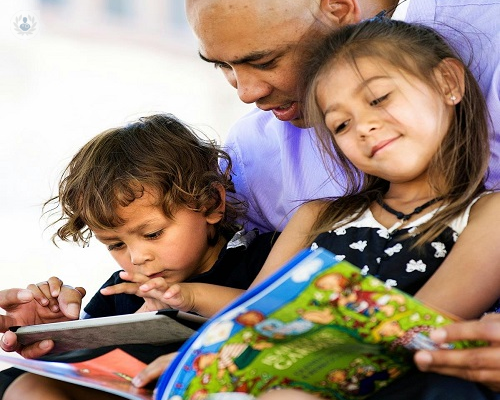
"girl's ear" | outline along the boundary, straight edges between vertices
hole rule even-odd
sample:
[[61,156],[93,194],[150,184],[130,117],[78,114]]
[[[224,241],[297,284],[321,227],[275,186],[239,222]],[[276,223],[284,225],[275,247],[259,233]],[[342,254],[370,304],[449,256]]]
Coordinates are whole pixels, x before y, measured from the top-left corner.
[[207,223],[213,225],[219,223],[222,219],[224,215],[225,211],[226,197],[226,192],[223,186],[219,184],[216,187],[220,194],[221,202],[219,206],[208,215],[206,217]]
[[436,69],[436,77],[441,90],[445,98],[445,102],[450,105],[454,105],[460,102],[464,94],[465,88],[465,70],[463,65],[459,60],[452,58],[445,58],[440,63]]
[[359,3],[358,5],[358,0],[320,0],[320,8],[323,16],[327,18],[331,22],[332,22],[337,26],[343,26],[349,24],[355,23],[360,21],[361,17]]

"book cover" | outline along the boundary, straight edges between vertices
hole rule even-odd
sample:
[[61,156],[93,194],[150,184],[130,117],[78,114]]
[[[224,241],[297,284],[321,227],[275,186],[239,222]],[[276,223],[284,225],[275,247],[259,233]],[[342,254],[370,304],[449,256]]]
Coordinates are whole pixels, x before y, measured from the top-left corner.
[[65,363],[23,359],[0,355],[0,360],[11,364],[21,369],[40,375],[71,383],[96,389],[114,394],[126,399],[137,400],[153,400],[153,390],[144,388],[136,388],[131,383],[132,378],[143,369],[147,365],[119,349],[115,349],[108,353],[90,360],[76,363]]
[[[333,254],[323,249],[304,251],[271,278],[246,293],[234,303],[216,316],[183,346],[178,356],[162,376],[158,385],[158,400],[218,398],[212,394],[220,393],[223,398],[230,392],[245,393],[255,396],[273,387],[298,388],[328,398],[348,400],[367,397],[408,371],[412,363],[411,356],[413,350],[437,348],[426,333],[432,328],[452,322],[452,317],[431,309],[409,295],[389,286],[372,276],[364,276],[359,269],[344,261],[338,261]],[[447,346],[462,347],[473,345],[469,343],[456,343]]]
[[90,349],[112,345],[149,343],[147,344],[159,345],[177,342],[182,342],[189,338],[206,320],[205,318],[171,309],[124,315],[96,318],[19,327],[13,327],[9,329],[17,333],[19,343],[26,345],[46,339],[52,339],[55,345],[51,353],[57,353],[81,349]]

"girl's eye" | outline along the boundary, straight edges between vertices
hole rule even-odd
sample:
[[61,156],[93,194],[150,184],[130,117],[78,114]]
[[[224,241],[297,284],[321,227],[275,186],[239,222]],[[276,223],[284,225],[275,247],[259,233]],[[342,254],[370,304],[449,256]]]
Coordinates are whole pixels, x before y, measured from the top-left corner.
[[370,102],[370,106],[376,106],[383,102],[384,101],[389,97],[389,94],[387,94],[385,95],[380,97]]
[[156,239],[162,235],[164,231],[163,229],[158,231],[157,231],[153,233],[145,235],[146,238],[151,240]]
[[122,242],[117,242],[119,243],[114,243],[107,246],[108,251],[118,250],[124,246],[124,243]]
[[338,134],[345,130],[348,126],[350,122],[351,121],[347,120],[338,125],[334,130],[334,134]]

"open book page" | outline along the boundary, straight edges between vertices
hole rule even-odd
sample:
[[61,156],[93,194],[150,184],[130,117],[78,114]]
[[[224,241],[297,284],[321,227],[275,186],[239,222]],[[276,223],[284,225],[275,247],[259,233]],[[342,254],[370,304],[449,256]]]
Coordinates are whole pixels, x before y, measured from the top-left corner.
[[174,310],[157,311],[114,316],[53,323],[10,328],[16,333],[21,344],[26,345],[46,339],[54,339],[55,346],[51,353],[57,353],[80,349],[90,349],[112,345],[145,343],[159,345],[177,342],[182,342],[189,338],[206,319]]
[[124,398],[134,400],[153,400],[153,392],[151,389],[135,388],[131,383],[132,378],[144,368],[146,364],[138,360],[118,348],[106,354],[87,361],[75,363],[64,363],[23,359],[0,355],[0,360],[11,365],[29,372],[63,381],[80,385],[115,394]]
[[[409,370],[411,363],[411,351],[421,348],[432,349],[436,347],[426,334],[431,328],[452,322],[453,318],[426,307],[421,302],[385,284],[371,276],[364,276],[359,269],[344,261],[338,262],[334,255],[323,249],[302,253],[271,278],[246,294],[234,304],[217,316],[183,347],[179,355],[161,378],[158,387],[159,399],[203,399],[214,393],[240,392],[256,396],[272,387],[294,387],[329,398],[340,399],[361,399],[372,394]],[[454,343],[456,347],[468,346],[466,343]]]

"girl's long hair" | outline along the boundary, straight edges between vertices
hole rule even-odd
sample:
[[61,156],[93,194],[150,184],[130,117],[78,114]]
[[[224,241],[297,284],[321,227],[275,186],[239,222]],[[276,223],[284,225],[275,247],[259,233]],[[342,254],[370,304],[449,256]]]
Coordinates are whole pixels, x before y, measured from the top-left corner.
[[[311,240],[318,234],[347,221],[355,219],[369,207],[377,197],[382,195],[389,189],[389,182],[376,176],[364,174],[351,163],[337,146],[332,134],[325,124],[324,116],[317,102],[316,94],[319,81],[334,67],[343,62],[356,68],[356,61],[363,57],[388,63],[403,72],[409,74],[426,83],[438,93],[442,92],[435,78],[435,72],[445,58],[456,59],[463,63],[455,52],[440,35],[428,27],[385,18],[375,18],[355,25],[346,26],[329,35],[311,51],[311,55],[302,75],[305,89],[306,119],[314,129],[321,143],[325,159],[340,166],[347,183],[345,195],[328,202],[311,232]],[[463,211],[477,195],[485,190],[485,182],[489,159],[489,131],[487,107],[482,93],[474,77],[465,65],[465,92],[462,99],[454,108],[454,115],[450,127],[428,169],[429,183],[444,199],[445,205],[434,218],[419,228],[421,236],[416,244],[420,245],[439,235],[451,221]]]

